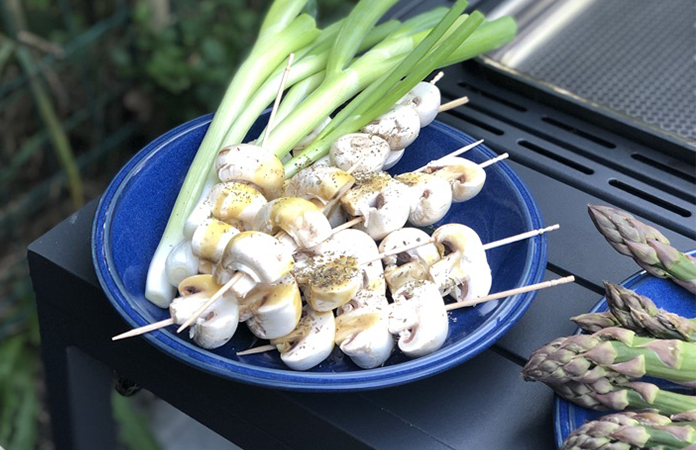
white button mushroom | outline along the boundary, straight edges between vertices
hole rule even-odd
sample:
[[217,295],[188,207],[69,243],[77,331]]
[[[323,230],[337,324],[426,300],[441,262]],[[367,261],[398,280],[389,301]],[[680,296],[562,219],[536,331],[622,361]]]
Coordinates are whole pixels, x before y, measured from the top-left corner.
[[478,164],[466,159],[459,157],[448,157],[428,164],[422,173],[432,174],[449,182],[452,189],[453,202],[462,202],[470,199],[476,196],[482,189],[486,179],[486,172]]
[[350,303],[352,308],[346,308],[347,304],[340,308],[336,320],[336,331],[335,342],[345,354],[349,356],[354,363],[360,367],[366,369],[377,367],[383,364],[389,357],[394,347],[394,339],[389,331],[388,320],[388,303],[385,296],[375,291],[364,290],[358,293]]
[[204,221],[197,229],[192,238],[191,244],[193,253],[197,257],[211,262],[217,264],[220,260],[229,241],[236,235],[240,233],[239,230],[224,222],[211,218]]
[[329,215],[333,212],[334,206],[338,201],[355,183],[355,178],[343,170],[329,165],[317,165],[316,163],[311,166],[301,170],[285,184],[285,197],[297,197],[309,200],[317,200],[321,201],[324,214]]
[[391,110],[377,118],[362,129],[361,132],[376,135],[387,141],[390,147],[391,151],[395,152],[403,149],[415,141],[419,134],[420,130],[420,119],[416,110],[410,107],[401,105],[397,105]]
[[393,294],[394,303],[390,305],[389,320],[389,329],[392,334],[398,335],[398,345],[402,352],[410,357],[420,357],[432,353],[441,347],[446,339],[448,332],[448,318],[443,300],[436,285],[429,281],[417,281],[408,283]]
[[429,82],[420,82],[407,94],[400,100],[396,103],[413,108],[418,114],[420,121],[420,126],[424,127],[433,122],[437,115],[441,102],[441,94],[439,88],[435,85]]
[[304,266],[296,269],[294,273],[297,280],[304,290],[307,303],[316,311],[330,311],[348,302],[356,294],[363,284],[363,271],[355,257],[346,255],[318,256],[308,258]]
[[216,283],[223,284],[224,278],[229,279],[234,271],[241,271],[247,274],[256,282],[273,283],[278,281],[293,269],[294,261],[292,255],[285,246],[274,237],[258,231],[245,231],[232,238],[227,246],[220,262],[216,267],[214,275]]
[[479,237],[473,229],[461,224],[448,224],[438,228],[434,233],[432,237],[441,255],[441,260],[431,266],[429,271],[431,278],[439,288],[442,295],[448,295],[456,288],[457,299],[468,299],[488,294],[491,286],[492,279],[484,248]]
[[237,300],[230,294],[225,295],[208,308],[204,314],[198,318],[190,329],[189,335],[198,345],[206,349],[212,349],[220,347],[228,342],[234,334],[237,328],[239,320]]
[[343,136],[334,141],[331,145],[329,153],[332,164],[341,169],[346,171],[351,170],[351,172],[360,171],[374,172],[381,171],[390,153],[390,149],[389,145],[385,140],[378,136],[364,133],[352,133]]
[[172,318],[176,324],[182,324],[198,310],[221,286],[215,282],[211,275],[195,275],[187,278],[180,282],[178,286],[178,291],[181,296],[176,298],[169,304],[169,311]]
[[183,240],[171,250],[165,263],[165,270],[167,279],[171,285],[176,286],[184,279],[198,273],[199,260],[194,254],[192,250],[191,242],[187,240]]
[[381,170],[386,170],[390,169],[398,163],[402,158],[405,152],[405,149],[390,152]]
[[284,169],[281,161],[272,153],[259,146],[248,144],[238,144],[223,148],[218,154],[215,163],[215,167],[221,181],[238,181],[250,183],[258,187],[266,199],[273,199],[279,197],[282,193],[285,176]]
[[392,178],[386,172],[366,173],[362,172],[356,175],[357,184],[341,198],[341,203],[347,213],[353,216],[361,216],[365,218],[364,223],[357,225],[356,228],[366,231],[373,239],[378,240],[395,230],[402,228],[408,219],[410,209],[408,187]]
[[442,219],[447,213],[452,203],[452,189],[447,181],[432,175],[418,172],[412,172],[396,176],[395,179],[403,183],[409,187],[411,195],[411,208],[408,221],[413,225],[420,227],[431,225]]
[[296,329],[287,335],[271,341],[279,350],[281,359],[289,368],[296,370],[307,370],[319,364],[330,355],[334,347],[335,327],[335,320],[332,312],[317,312],[308,306],[304,306],[302,313],[302,317]]
[[[392,293],[396,292],[400,287],[409,282],[430,279],[428,268],[440,259],[440,255],[435,244],[430,243],[425,245],[401,252],[395,255],[387,256],[382,260],[385,264],[384,275]],[[430,241],[430,236],[423,231],[415,228],[406,227],[389,234],[381,243],[379,248],[379,252],[388,252]]]
[[239,228],[238,221],[242,223],[244,227],[249,228],[252,221],[259,209],[267,202],[264,196],[252,186],[239,182],[223,182],[215,185],[204,200],[198,203],[184,225],[184,235],[190,239],[200,224],[211,216]]
[[269,234],[274,234],[282,230],[293,238],[298,245],[302,248],[314,247],[330,237],[332,230],[330,223],[324,214],[310,201],[296,197],[284,197],[272,201],[262,207],[254,221],[253,228],[258,231],[262,231]]
[[331,238],[311,250],[314,255],[323,255],[327,257],[338,255],[349,255],[358,259],[358,262],[363,261],[371,261],[367,264],[360,264],[364,278],[362,289],[374,290],[383,295],[386,293],[386,287],[381,260],[373,260],[379,256],[379,251],[376,243],[369,235],[362,231],[353,229],[347,229],[334,234]]
[[299,288],[293,277],[288,274],[279,284],[271,285],[259,285],[249,293],[240,306],[245,317],[240,317],[240,321],[245,321],[251,332],[256,336],[262,339],[274,339],[287,335],[297,327],[302,313],[302,301]]

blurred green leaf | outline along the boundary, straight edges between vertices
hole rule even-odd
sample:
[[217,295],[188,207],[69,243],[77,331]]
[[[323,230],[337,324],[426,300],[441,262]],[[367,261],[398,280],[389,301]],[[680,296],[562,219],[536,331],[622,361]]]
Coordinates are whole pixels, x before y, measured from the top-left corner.
[[124,445],[131,450],[161,450],[150,429],[146,418],[139,412],[134,409],[132,403],[132,397],[123,397],[115,391],[112,394],[112,404],[114,417],[119,426],[119,441]]

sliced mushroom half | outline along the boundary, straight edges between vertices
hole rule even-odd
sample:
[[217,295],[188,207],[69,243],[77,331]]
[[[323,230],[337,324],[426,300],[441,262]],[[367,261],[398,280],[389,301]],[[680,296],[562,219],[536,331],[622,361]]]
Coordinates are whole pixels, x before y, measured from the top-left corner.
[[417,172],[412,172],[396,176],[395,179],[403,183],[410,188],[411,200],[411,207],[408,221],[413,225],[419,227],[431,225],[440,220],[447,214],[452,203],[452,189],[447,181],[434,175]]
[[245,298],[240,307],[240,321],[245,321],[251,332],[256,336],[262,339],[274,339],[287,335],[297,327],[302,313],[302,301],[299,288],[292,276],[286,276],[279,284],[271,285],[259,285]]
[[490,270],[483,245],[479,237],[473,229],[461,224],[448,224],[438,228],[434,233],[432,237],[441,255],[441,260],[431,266],[429,271],[431,278],[439,288],[443,296],[452,292],[455,288],[460,290],[456,294],[460,298],[470,298],[474,295],[478,296],[487,294],[491,284]]
[[350,174],[339,168],[328,165],[316,164],[301,170],[295,176],[288,180],[285,186],[285,197],[299,197],[308,200],[319,200],[322,204],[322,212],[328,216],[333,212],[335,206],[340,198],[355,184],[355,178]]
[[362,368],[368,369],[380,366],[389,358],[394,347],[394,339],[389,331],[388,320],[388,303],[385,296],[374,291],[361,291],[350,302],[339,309],[336,319],[336,331],[335,342],[345,354],[349,356],[355,364]]
[[452,194],[453,202],[464,202],[476,196],[483,188],[486,178],[486,172],[478,164],[466,159],[459,157],[448,157],[429,164],[426,167],[422,172],[428,174],[432,174],[449,182],[452,190]]
[[307,370],[319,364],[330,355],[334,347],[335,327],[334,316],[332,312],[317,312],[308,306],[304,306],[302,316],[296,329],[283,337],[271,340],[271,343],[277,347],[280,353],[281,360],[290,368],[296,370]]
[[294,274],[298,282],[302,286],[305,293],[305,300],[315,311],[331,311],[350,301],[362,286],[363,282],[363,272],[356,257],[348,255],[333,255],[329,256],[319,256],[308,258],[304,266],[295,270]]
[[239,321],[238,301],[231,295],[225,295],[209,307],[203,315],[199,317],[190,329],[190,337],[200,346],[207,349],[212,349],[220,347],[227,343],[232,337],[236,331]]
[[240,233],[238,229],[226,223],[216,219],[210,218],[201,223],[194,234],[191,242],[193,254],[199,258],[210,261],[215,264],[219,262],[229,241],[236,235]]
[[[382,259],[385,265],[384,274],[392,294],[408,282],[426,280],[430,279],[428,271],[431,265],[440,260],[440,255],[435,244],[430,243],[389,256]],[[379,252],[387,252],[431,241],[430,235],[416,228],[406,227],[391,233],[382,241],[379,248]]]
[[437,115],[441,102],[441,94],[439,88],[435,85],[429,82],[420,82],[407,94],[403,98],[397,102],[402,105],[412,107],[418,114],[420,121],[420,126],[424,127],[433,122]]
[[330,223],[324,214],[310,201],[296,197],[284,197],[272,201],[262,207],[254,221],[254,229],[270,234],[274,234],[282,230],[293,238],[300,248],[313,247],[328,239],[332,231]]
[[431,353],[439,349],[447,338],[448,330],[448,318],[444,303],[436,285],[429,281],[416,281],[405,285],[393,294],[394,303],[390,304],[389,319],[389,329],[392,334],[398,335],[398,345],[402,352],[410,357],[420,357]]
[[294,265],[292,253],[276,238],[263,232],[253,231],[247,231],[239,234],[230,240],[226,248],[221,261],[216,268],[215,280],[222,285],[225,278],[229,279],[234,271],[242,271],[251,277],[253,281],[270,284],[278,281],[291,271]]
[[396,165],[402,158],[405,152],[405,149],[390,152],[381,170],[386,170],[390,169]]
[[365,133],[352,133],[343,136],[333,142],[330,148],[329,154],[332,162],[336,167],[346,171],[351,170],[351,172],[360,171],[374,172],[381,171],[390,153],[390,149],[389,145],[385,140],[378,136]]
[[365,218],[364,222],[354,227],[367,232],[373,239],[378,240],[383,238],[390,233],[403,227],[407,220],[410,210],[410,199],[408,187],[402,183],[393,179],[390,175],[385,172],[368,173],[363,172],[356,174],[357,184],[342,197],[341,203],[347,213],[353,216],[361,216]]
[[415,109],[408,106],[398,105],[396,107],[372,121],[361,130],[361,132],[379,136],[389,144],[391,151],[398,151],[403,149],[415,141],[419,134],[421,126],[419,116]]
[[266,199],[273,199],[279,197],[282,193],[285,175],[282,163],[273,153],[259,146],[248,144],[238,144],[222,148],[218,154],[215,165],[220,181],[236,181],[250,183],[258,187]]

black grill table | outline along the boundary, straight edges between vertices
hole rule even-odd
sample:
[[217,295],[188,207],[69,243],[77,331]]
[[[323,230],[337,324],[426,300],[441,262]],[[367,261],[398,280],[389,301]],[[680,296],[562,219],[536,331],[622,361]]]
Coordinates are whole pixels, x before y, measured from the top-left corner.
[[[29,246],[29,261],[38,309],[50,407],[57,450],[115,449],[115,436],[109,401],[115,375],[139,385],[244,449],[423,449],[554,450],[552,391],[540,383],[524,383],[519,372],[532,351],[553,339],[575,331],[568,317],[588,311],[601,298],[603,279],[618,283],[639,270],[631,259],[618,255],[595,230],[586,211],[588,203],[620,207],[663,231],[675,246],[684,251],[696,248],[696,166],[692,142],[679,142],[621,123],[596,111],[585,111],[574,103],[511,79],[475,61],[449,68],[440,83],[445,101],[467,94],[471,102],[438,118],[478,139],[483,138],[493,151],[511,153],[508,163],[528,187],[538,203],[546,224],[561,223],[561,229],[548,235],[548,259],[545,280],[573,274],[577,282],[540,291],[524,316],[493,346],[476,357],[441,374],[401,386],[371,391],[334,394],[290,392],[235,383],[200,371],[163,353],[141,337],[113,343],[111,337],[129,328],[100,288],[92,265],[90,233],[97,201],[92,202]],[[442,2],[403,1],[394,15],[412,15]]]

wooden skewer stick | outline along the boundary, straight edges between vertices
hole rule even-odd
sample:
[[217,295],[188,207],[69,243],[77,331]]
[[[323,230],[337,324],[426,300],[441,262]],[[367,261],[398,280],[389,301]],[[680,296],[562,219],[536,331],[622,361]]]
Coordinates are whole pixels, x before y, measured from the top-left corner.
[[332,236],[336,234],[341,231],[348,229],[364,221],[364,217],[358,217],[354,219],[336,227],[333,229],[330,236]]
[[[560,228],[559,223],[545,228],[533,230],[483,245],[484,250],[487,250],[537,236]],[[410,250],[433,243],[432,238],[419,243],[386,251],[381,253],[374,258],[368,261],[359,263],[362,265],[367,264],[375,261],[380,260],[388,256],[392,256]]]
[[560,224],[556,224],[551,226],[541,229],[534,230],[514,236],[483,245],[484,250],[487,250],[502,246],[523,240],[552,231],[560,229]]
[[189,326],[201,315],[216,301],[224,295],[236,282],[242,278],[246,274],[243,272],[238,272],[224,285],[203,305],[177,329],[177,333],[181,332]]
[[131,330],[118,335],[112,337],[112,341],[120,340],[136,336],[152,331],[169,326],[174,324],[174,319],[170,318],[161,321],[137,328]]
[[505,159],[509,158],[509,154],[508,153],[504,153],[499,156],[495,158],[485,161],[479,164],[480,169],[481,168],[485,168],[489,166]]
[[283,92],[287,81],[294,58],[294,53],[290,53],[287,64],[280,83],[278,92],[271,112],[262,143],[261,147],[265,148],[266,143],[269,136],[272,130],[275,125],[275,117],[281,101]]
[[465,104],[468,103],[469,100],[467,96],[465,96],[451,101],[447,103],[443,104],[439,107],[438,112],[444,112]]
[[239,352],[236,353],[237,356],[242,356],[254,354],[262,353],[275,350],[277,349],[275,345],[269,344],[265,344],[267,345],[263,345],[256,347],[250,348],[250,349]]
[[441,71],[437,73],[430,82],[430,84],[435,85],[436,85],[438,81],[444,77],[445,73]]
[[481,303],[514,295],[521,293],[543,289],[550,287],[575,281],[575,276],[569,276],[567,277],[561,278],[535,284],[493,294],[466,301],[463,301],[446,305],[445,309],[449,311],[456,309],[469,306],[473,306]]
[[429,165],[434,164],[441,162],[447,158],[455,157],[460,155],[476,147],[484,142],[482,138],[481,140],[475,142],[467,145],[456,150],[437,159],[431,161],[425,165],[413,171],[416,172],[420,172],[426,169]]

